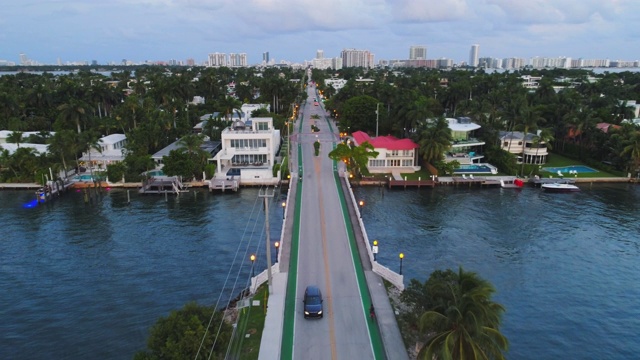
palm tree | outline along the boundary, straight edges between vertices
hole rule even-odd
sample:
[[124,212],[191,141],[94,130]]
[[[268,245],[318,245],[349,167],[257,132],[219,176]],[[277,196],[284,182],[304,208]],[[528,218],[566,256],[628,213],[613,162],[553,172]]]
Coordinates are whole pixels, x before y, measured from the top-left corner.
[[418,354],[418,358],[431,360],[435,358],[444,360],[455,359],[505,359],[503,352],[508,349],[508,340],[500,333],[499,328],[502,314],[505,310],[503,306],[492,301],[491,297],[495,291],[494,287],[487,281],[479,277],[476,273],[466,272],[460,267],[457,276],[450,282],[439,282],[433,292],[439,298],[434,301],[435,307],[425,312],[421,315],[419,323],[421,332],[427,335],[427,341]]
[[71,155],[76,153],[75,148],[76,150],[77,135],[71,130],[63,130],[58,132],[57,132],[48,140],[49,144],[49,151],[53,154],[58,155],[62,161],[63,168],[66,175],[67,166],[66,159],[68,159]]
[[[519,120],[520,123],[515,127],[523,130],[523,141],[528,136],[529,131],[536,130],[539,124],[545,121],[539,114],[538,109],[528,106],[522,109],[522,115]],[[523,146],[521,157],[522,159],[521,170],[520,174],[524,174],[525,155],[526,147],[527,146]]]
[[66,124],[76,124],[78,134],[82,133],[81,132],[81,125],[86,119],[86,107],[84,103],[78,100],[74,99],[70,99],[69,102],[58,106],[58,110],[60,111],[59,120]]
[[625,146],[621,154],[622,156],[626,155],[630,155],[630,161],[628,165],[628,169],[630,172],[635,171],[637,172],[640,167],[640,132],[635,131],[631,136],[629,145]]
[[7,136],[6,141],[9,143],[15,143],[19,149],[20,147],[20,143],[22,142],[23,138],[23,133],[18,131],[15,131],[13,132]]
[[453,140],[451,132],[448,126],[447,120],[443,117],[439,117],[435,121],[424,123],[417,135],[417,140],[419,147],[419,152],[421,155],[424,163],[433,163],[442,159],[445,153],[451,146]]

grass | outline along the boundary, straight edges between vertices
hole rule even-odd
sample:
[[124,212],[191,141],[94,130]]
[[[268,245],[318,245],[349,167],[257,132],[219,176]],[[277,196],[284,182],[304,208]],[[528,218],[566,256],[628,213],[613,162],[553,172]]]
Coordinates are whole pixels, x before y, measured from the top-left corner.
[[[616,177],[616,175],[597,169],[592,166],[584,164],[576,160],[569,158],[556,154],[549,154],[548,160],[546,164],[542,165],[542,168],[547,167],[563,167],[577,165],[581,165],[588,166],[593,169],[598,171],[591,173],[579,173],[573,177],[582,178],[589,178],[612,177]],[[556,177],[558,173],[549,172],[541,169],[539,172],[541,176],[548,176],[550,175]]]
[[[238,311],[237,329],[231,347],[230,354],[235,355],[235,358],[242,360],[254,360],[258,359],[262,334],[266,316],[266,306],[268,298],[268,288],[266,284],[262,284],[256,292],[251,301],[256,300],[260,300],[260,306],[250,306],[243,308]],[[249,337],[245,336],[249,333]]]

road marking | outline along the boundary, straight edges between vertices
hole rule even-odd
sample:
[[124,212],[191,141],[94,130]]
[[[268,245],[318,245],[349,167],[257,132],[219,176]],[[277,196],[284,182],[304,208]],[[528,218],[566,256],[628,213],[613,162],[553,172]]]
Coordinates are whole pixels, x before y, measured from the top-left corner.
[[328,303],[328,314],[331,355],[332,359],[337,359],[337,354],[335,330],[335,323],[333,313],[331,285],[327,250],[326,229],[326,223],[323,200],[322,187],[322,183],[320,177],[321,171],[320,167],[321,161],[320,157],[315,157],[314,165],[319,186],[318,191],[319,198],[320,220],[321,235],[323,252],[323,257],[325,273],[326,298]]

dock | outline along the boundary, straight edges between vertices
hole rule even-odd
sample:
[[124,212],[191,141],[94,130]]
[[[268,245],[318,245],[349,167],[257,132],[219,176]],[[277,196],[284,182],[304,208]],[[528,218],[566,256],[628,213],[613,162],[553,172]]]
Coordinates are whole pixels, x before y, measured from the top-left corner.
[[46,181],[45,185],[37,189],[35,193],[37,198],[38,202],[45,202],[50,201],[56,196],[60,196],[62,192],[65,192],[72,184],[71,182],[60,179],[53,181]]
[[142,186],[139,190],[139,194],[164,194],[168,193],[173,194],[178,194],[184,192],[188,192],[187,186],[183,183],[179,177],[175,176],[155,176],[143,181]]
[[388,188],[390,189],[396,187],[418,187],[416,188],[425,187],[431,187],[431,188],[435,187],[435,181],[427,180],[398,180],[392,179],[388,181]]
[[209,183],[209,191],[219,190],[225,193],[225,190],[229,190],[237,192],[240,184],[239,179],[237,179],[233,176],[225,178],[212,178]]

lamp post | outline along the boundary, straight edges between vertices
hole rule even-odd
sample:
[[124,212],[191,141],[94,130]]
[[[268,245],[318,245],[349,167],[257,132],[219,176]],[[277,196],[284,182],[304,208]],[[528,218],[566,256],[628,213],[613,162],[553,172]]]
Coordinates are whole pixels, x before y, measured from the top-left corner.
[[280,244],[277,240],[274,244],[275,250],[275,260],[276,264],[278,262],[279,252],[278,252]]
[[378,241],[374,239],[373,244],[372,250],[374,261],[377,261],[377,254],[379,249],[378,248]]
[[252,265],[252,269],[251,267],[252,273],[252,277],[255,277],[254,266],[256,258],[255,254],[251,254],[250,257],[250,258]]
[[376,106],[376,137],[378,137],[378,131],[379,115],[379,107],[380,103],[377,103]]
[[286,203],[284,200],[281,205],[283,210],[283,221],[285,218],[286,207]]
[[399,274],[402,275],[402,270],[404,254],[402,253],[399,254],[400,262],[400,269]]
[[362,200],[360,200],[358,204],[359,204],[360,210],[360,212],[359,217],[362,218],[362,214],[364,205],[364,201]]

